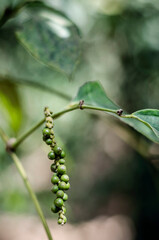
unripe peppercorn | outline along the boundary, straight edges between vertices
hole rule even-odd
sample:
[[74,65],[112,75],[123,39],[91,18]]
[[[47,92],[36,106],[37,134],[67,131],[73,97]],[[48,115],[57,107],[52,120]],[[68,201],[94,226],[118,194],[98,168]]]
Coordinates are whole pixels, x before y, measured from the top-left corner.
[[52,172],[56,172],[56,167],[57,169],[56,164],[53,163],[50,167],[50,168]]
[[58,216],[62,219],[64,218],[64,214],[62,213]]
[[60,180],[58,176],[54,175],[53,175],[51,179],[51,181],[53,184],[57,184],[59,181]]
[[69,176],[66,174],[65,174],[61,176],[61,181],[63,181],[67,183],[69,180]]
[[53,136],[54,134],[54,132],[52,128],[50,131]]
[[61,158],[64,158],[65,157],[65,153],[62,149],[61,155],[60,153]]
[[65,162],[65,160],[64,159],[60,159],[59,162],[60,164],[64,164]]
[[65,193],[64,192],[63,200],[66,201],[68,200],[68,195]]
[[51,117],[49,116],[50,117],[46,117],[46,122],[54,123],[53,122],[53,121]]
[[49,128],[44,128],[43,130],[43,134],[45,137],[49,137],[51,133]]
[[58,197],[63,198],[64,196],[64,192],[62,190],[58,190],[56,194],[57,196]]
[[55,159],[55,155],[53,151],[50,151],[48,154],[48,158],[51,160]]
[[48,145],[51,145],[52,144],[52,140],[50,138],[46,140],[46,144]]
[[53,204],[51,208],[51,210],[53,213],[57,213],[59,210],[60,209]]
[[58,186],[60,188],[58,189],[65,190],[66,186],[66,183],[64,182],[60,182]]
[[46,125],[47,128],[52,129],[53,128],[53,124],[49,122],[47,122]]
[[66,209],[63,205],[62,210],[64,214],[66,213]]
[[57,185],[54,185],[51,190],[53,193],[56,193],[59,189]]
[[63,221],[60,217],[58,220],[58,224],[62,224]]
[[66,166],[64,165],[59,165],[57,169],[57,171],[59,174],[63,174],[66,173]]
[[56,146],[53,148],[53,152],[54,151],[56,155],[60,155],[62,151],[62,149],[60,147]]
[[67,219],[65,215],[63,218],[64,225],[67,221]]
[[64,204],[62,199],[60,198],[56,198],[58,199],[55,199],[54,203],[56,207],[57,207],[61,208],[63,205]]
[[70,183],[68,183],[70,182],[66,183],[65,190],[68,190],[70,187]]

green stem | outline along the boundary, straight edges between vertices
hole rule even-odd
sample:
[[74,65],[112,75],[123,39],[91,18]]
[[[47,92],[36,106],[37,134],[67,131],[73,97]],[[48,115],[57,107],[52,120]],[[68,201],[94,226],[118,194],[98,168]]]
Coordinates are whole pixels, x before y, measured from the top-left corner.
[[[19,173],[22,178],[30,196],[34,204],[38,214],[40,218],[46,232],[47,236],[49,240],[53,240],[53,239],[45,218],[39,203],[35,194],[31,186],[26,173],[23,167],[23,166],[20,161],[16,154],[12,152],[9,153],[14,162]],[[5,134],[1,128],[0,131],[0,135],[2,139],[6,144],[8,140],[8,138]]]
[[[123,115],[123,113],[120,117],[119,114],[118,115],[117,110],[114,110],[98,107],[87,105],[82,105],[81,107],[79,103],[75,103],[75,104],[70,105],[65,109],[53,115],[52,117],[55,119],[68,112],[78,109],[88,109],[92,110],[103,111],[117,115],[120,118],[131,118],[139,120],[141,122],[142,122],[148,126],[149,126],[149,124],[143,121],[143,120],[132,114],[128,115]],[[39,127],[44,123],[45,119],[43,119],[39,122],[23,135],[16,140],[12,145],[12,149],[16,149],[21,143],[22,142],[32,133]]]
[[[45,119],[43,119],[39,122],[29,130],[17,139],[12,145],[12,149],[16,149],[24,140],[38,128],[45,122]],[[62,115],[68,112],[78,109],[80,109],[80,107],[79,103],[75,103],[77,104],[70,105],[65,109],[57,113],[53,114],[52,118],[56,119]],[[118,115],[116,110],[114,110],[103,108],[97,107],[86,105],[82,105],[82,109],[88,109],[93,110],[104,111]]]
[[[12,148],[15,149],[30,135],[45,122],[45,119],[43,119],[35,125],[25,133],[21,136],[12,144]],[[79,108],[79,104],[76,104],[76,105],[69,107],[68,108],[61,111],[55,114],[53,114],[53,118],[55,119],[64,114],[65,113],[72,111]]]
[[21,143],[22,142],[30,135],[33,133],[31,132],[33,132],[44,123],[45,119],[42,119],[41,121],[34,126],[21,136],[18,138],[17,139],[12,145],[12,149],[16,149]]

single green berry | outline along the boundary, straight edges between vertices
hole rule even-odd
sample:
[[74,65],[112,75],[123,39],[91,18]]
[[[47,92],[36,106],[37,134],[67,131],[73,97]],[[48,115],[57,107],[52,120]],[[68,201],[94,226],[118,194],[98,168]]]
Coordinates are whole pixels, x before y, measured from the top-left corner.
[[64,159],[60,159],[59,162],[60,164],[64,164],[65,162],[65,160]]
[[60,217],[58,220],[58,224],[62,224],[63,221]]
[[60,188],[58,189],[65,190],[66,186],[66,183],[64,182],[60,182],[58,186]]
[[65,215],[63,218],[64,225],[67,221],[67,219]]
[[65,193],[64,192],[63,200],[66,201],[68,200],[68,195]]
[[62,149],[61,155],[60,153],[61,158],[64,158],[65,157],[65,153]]
[[63,205],[62,210],[64,214],[66,213],[66,209]]
[[61,208],[63,205],[64,204],[62,199],[60,198],[56,198],[54,202],[54,203],[56,206],[57,207]]
[[52,123],[53,123],[53,119],[49,116],[50,117],[46,117],[46,121]]
[[52,138],[51,140],[50,138],[46,140],[46,144],[48,145],[51,145],[52,143]]
[[64,165],[59,165],[57,168],[57,172],[60,174],[62,174],[66,173],[66,166]]
[[68,183],[70,182],[66,183],[65,190],[68,190],[70,187],[70,183]]
[[54,134],[54,132],[52,128],[50,131],[53,136]]
[[48,158],[51,160],[55,159],[55,155],[53,151],[50,151],[48,154]]
[[45,141],[49,138],[47,136],[43,135],[43,141]]
[[57,207],[53,204],[51,208],[51,210],[54,214],[55,213],[59,212],[59,208]]
[[49,137],[51,133],[49,128],[44,128],[43,130],[43,134],[45,137]]
[[61,213],[59,216],[62,220],[64,218],[64,214]]
[[45,124],[47,128],[52,129],[53,128],[53,124],[49,122],[48,122]]
[[52,172],[56,172],[56,167],[57,169],[56,164],[53,163],[50,168]]
[[57,196],[58,197],[63,198],[64,196],[64,192],[62,190],[58,190],[56,194]]
[[54,151],[56,155],[60,155],[62,151],[62,149],[60,147],[56,146],[53,148],[53,152]]
[[60,180],[58,176],[54,175],[53,175],[51,179],[51,181],[53,184],[57,184]]
[[67,183],[69,180],[69,176],[66,174],[65,174],[61,176],[61,181],[63,181]]
[[51,190],[54,194],[55,193],[59,190],[58,185],[54,185]]

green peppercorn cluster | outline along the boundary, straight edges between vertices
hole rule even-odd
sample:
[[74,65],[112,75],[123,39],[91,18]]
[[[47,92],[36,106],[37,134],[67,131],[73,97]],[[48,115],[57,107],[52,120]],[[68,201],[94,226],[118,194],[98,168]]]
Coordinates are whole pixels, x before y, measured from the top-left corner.
[[48,154],[48,158],[54,162],[51,165],[51,170],[53,173],[53,177],[52,175],[51,181],[53,185],[52,190],[52,192],[56,194],[56,198],[51,208],[52,212],[57,213],[59,214],[58,221],[58,223],[62,225],[66,223],[67,219],[65,215],[66,211],[65,204],[64,202],[68,200],[68,195],[64,192],[70,188],[69,177],[66,173],[65,158],[64,160],[65,154],[61,147],[57,146],[55,139],[53,128],[53,122],[52,113],[47,107],[44,109],[45,119],[45,127],[43,130],[43,140],[47,143],[45,144],[50,145],[51,149],[51,150]]

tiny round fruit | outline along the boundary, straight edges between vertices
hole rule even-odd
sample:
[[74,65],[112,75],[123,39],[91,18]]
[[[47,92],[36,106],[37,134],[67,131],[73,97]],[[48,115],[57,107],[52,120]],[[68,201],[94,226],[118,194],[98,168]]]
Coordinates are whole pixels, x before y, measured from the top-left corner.
[[70,182],[66,183],[65,190],[68,190],[70,187],[70,183],[68,183]]
[[57,184],[59,181],[59,177],[55,175],[53,175],[51,179],[51,181],[53,184]]
[[63,200],[66,201],[68,200],[68,195],[65,193],[64,192]]
[[63,181],[67,183],[69,180],[69,176],[66,174],[65,174],[61,176],[61,181]]
[[60,155],[62,151],[62,149],[60,147],[56,146],[53,148],[53,152],[54,151],[56,155]]
[[60,188],[58,189],[65,190],[66,186],[66,183],[64,182],[60,182],[58,186]]
[[53,128],[53,124],[49,122],[47,122],[46,125],[46,127],[50,129]]
[[58,224],[62,224],[63,221],[60,217],[58,220]]
[[59,216],[62,220],[64,218],[64,214],[61,213]]
[[52,128],[50,131],[53,136],[54,134],[54,132]]
[[48,137],[47,137],[43,135],[43,141],[46,141]]
[[63,205],[64,204],[62,199],[60,198],[56,198],[54,202],[55,206],[61,208]]
[[57,169],[56,164],[53,163],[50,167],[50,168],[52,172],[56,172],[56,167]]
[[50,117],[46,117],[46,121],[52,123],[53,121],[51,117],[49,116]]
[[67,221],[67,219],[65,215],[63,218],[64,225]]
[[66,213],[66,209],[63,205],[62,210],[64,214]]
[[59,210],[59,208],[58,208],[53,204],[51,208],[51,210],[53,213],[57,213]]
[[51,145],[52,143],[52,139],[48,138],[46,141],[47,146],[48,145]]
[[65,160],[64,159],[60,159],[59,162],[60,164],[64,164],[65,162]]
[[51,133],[49,128],[44,128],[43,131],[43,135],[47,137],[49,137]]
[[64,196],[64,192],[62,190],[58,190],[56,194],[57,196],[58,197],[63,198]]
[[58,185],[54,185],[51,190],[54,194],[55,193],[59,190]]
[[64,158],[65,157],[65,153],[62,149],[61,155],[60,153],[61,158]]
[[55,159],[55,155],[53,151],[50,151],[48,154],[48,158],[51,160]]
[[59,165],[57,169],[57,171],[59,174],[63,174],[66,173],[66,166],[64,165]]

